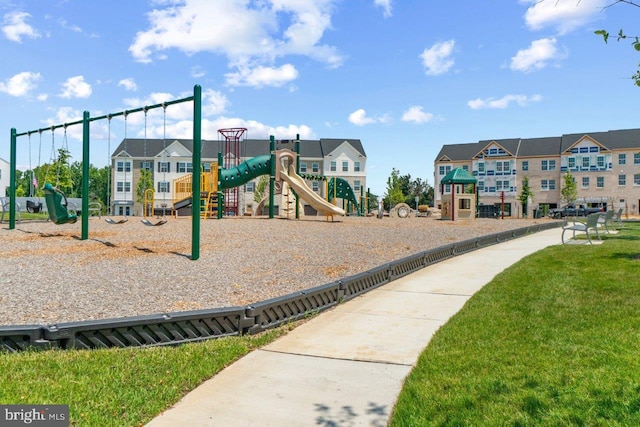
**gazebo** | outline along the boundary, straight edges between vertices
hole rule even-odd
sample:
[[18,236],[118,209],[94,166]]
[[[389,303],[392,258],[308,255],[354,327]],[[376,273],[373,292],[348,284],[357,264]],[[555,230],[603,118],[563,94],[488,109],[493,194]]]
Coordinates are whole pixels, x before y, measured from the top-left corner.
[[[467,171],[461,168],[455,168],[442,178],[440,185],[440,189],[442,204],[441,219],[447,220],[476,219],[476,203],[477,179]],[[451,185],[451,192],[447,194],[444,193],[444,189],[447,184]],[[466,190],[471,184],[473,191],[469,194]]]

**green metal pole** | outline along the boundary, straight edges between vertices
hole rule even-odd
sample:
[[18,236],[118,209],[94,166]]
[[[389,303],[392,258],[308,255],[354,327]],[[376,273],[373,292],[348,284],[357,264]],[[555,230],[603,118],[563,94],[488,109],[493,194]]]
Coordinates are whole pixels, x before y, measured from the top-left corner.
[[274,205],[275,183],[276,160],[275,149],[275,138],[271,134],[270,139],[271,168],[269,187],[269,218],[272,219],[274,218]]
[[[299,174],[300,172],[300,137],[298,133],[296,136],[295,151],[296,149],[296,173]],[[295,218],[298,219],[300,218],[299,205],[299,196],[296,192],[295,195]]]
[[363,211],[365,199],[364,198],[364,188],[362,185],[360,188],[360,205],[358,209],[358,216],[363,216]]
[[89,217],[88,213],[89,203],[89,190],[90,142],[90,113],[87,111],[83,111],[83,146],[82,181],[82,198],[81,205],[82,203],[81,213],[82,211],[81,221],[82,225],[81,230],[81,240],[88,240]]
[[192,251],[191,260],[198,260],[200,256],[200,211],[201,173],[201,149],[202,145],[201,136],[201,106],[202,98],[200,85],[195,85],[194,87],[193,140],[193,150],[192,163],[193,167],[192,186]]
[[218,164],[217,168],[218,172],[218,200],[217,219],[222,219],[223,215],[224,203],[224,193],[222,190],[221,185],[222,181],[221,180],[221,176],[223,160],[223,154],[219,150],[218,155]]
[[12,127],[11,132],[10,162],[10,182],[9,191],[10,201],[9,210],[10,208],[9,217],[9,230],[15,229],[15,215],[16,199],[15,201],[16,194],[16,190],[15,186],[16,180],[16,142],[17,138],[16,133],[16,129]]

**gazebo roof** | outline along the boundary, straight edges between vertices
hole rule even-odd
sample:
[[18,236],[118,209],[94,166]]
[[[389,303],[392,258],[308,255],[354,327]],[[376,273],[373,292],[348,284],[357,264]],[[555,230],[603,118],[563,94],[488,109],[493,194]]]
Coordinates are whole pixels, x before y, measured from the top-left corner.
[[455,168],[443,177],[441,181],[442,184],[473,184],[477,182],[477,179],[471,174],[467,171],[461,168]]

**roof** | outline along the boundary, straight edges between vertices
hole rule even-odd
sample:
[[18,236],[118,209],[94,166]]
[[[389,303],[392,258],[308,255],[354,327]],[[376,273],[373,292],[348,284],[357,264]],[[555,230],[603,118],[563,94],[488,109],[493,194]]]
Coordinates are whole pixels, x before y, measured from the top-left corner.
[[599,132],[565,134],[557,137],[545,137],[518,139],[484,140],[473,143],[468,143],[444,145],[436,157],[435,162],[452,161],[471,161],[479,153],[492,143],[496,143],[511,153],[519,157],[552,156],[559,156],[585,137],[588,137],[607,150],[637,149],[640,145],[640,129],[628,129],[624,130],[614,130]]
[[[117,146],[112,155],[125,151],[133,158],[153,158],[161,153],[163,149],[177,141],[189,151],[193,152],[193,139],[152,139],[126,138]],[[319,140],[300,140],[300,156],[310,158],[322,158],[345,142],[349,143],[353,148],[366,157],[361,141],[357,139],[321,139]],[[254,157],[270,153],[270,140],[248,139],[240,141],[239,146],[241,157]],[[202,159],[217,159],[218,151],[225,150],[225,141],[215,141],[202,139]],[[276,149],[289,149],[295,152],[295,140],[276,140]]]
[[455,168],[445,175],[440,182],[443,184],[472,184],[477,182],[477,180],[472,174],[465,170],[461,168]]

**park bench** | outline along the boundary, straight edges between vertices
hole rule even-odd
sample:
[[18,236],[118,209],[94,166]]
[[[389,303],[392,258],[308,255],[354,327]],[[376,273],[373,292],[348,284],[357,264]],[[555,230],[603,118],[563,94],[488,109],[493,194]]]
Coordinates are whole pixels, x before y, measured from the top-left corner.
[[[598,221],[598,226],[605,229],[606,233],[609,234],[613,234],[617,233],[617,231],[613,231],[613,225],[612,218],[613,220],[614,211],[613,210],[609,210],[599,216]],[[611,225],[611,229],[610,231],[610,227]]]
[[576,232],[581,232],[586,233],[586,237],[589,244],[593,244],[590,233],[595,231],[598,240],[601,240],[598,230],[598,226],[599,220],[603,214],[600,213],[593,213],[588,215],[584,221],[576,219],[566,222],[563,228],[561,239],[563,244],[567,243],[564,237],[566,231],[572,231],[573,235],[572,237],[574,240],[576,236]]
[[613,215],[612,219],[612,223],[616,224],[616,228],[621,228],[623,227],[622,218],[623,208],[619,208],[617,212]]

